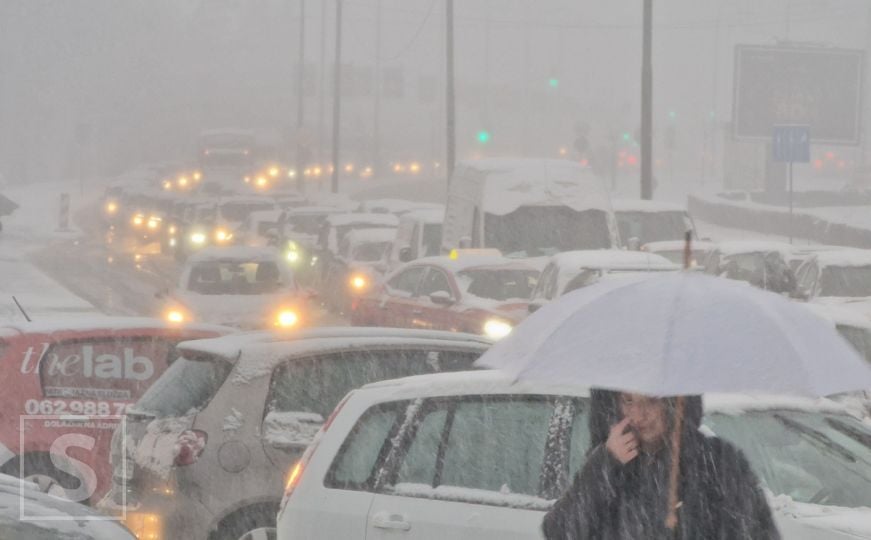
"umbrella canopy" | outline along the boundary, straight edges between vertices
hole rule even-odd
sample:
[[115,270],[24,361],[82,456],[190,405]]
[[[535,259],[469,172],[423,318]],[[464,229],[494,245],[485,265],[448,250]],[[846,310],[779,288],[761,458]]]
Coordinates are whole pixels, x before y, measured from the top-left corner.
[[5,216],[10,214],[20,206],[10,199],[1,194],[0,195],[0,216]]
[[871,388],[871,368],[836,331],[804,307],[781,296],[751,287],[744,283],[691,272],[677,272],[639,281],[605,283],[574,291],[537,311],[478,360],[478,366],[504,369],[520,379],[571,384],[663,396],[704,394],[710,392],[756,392],[815,396]]

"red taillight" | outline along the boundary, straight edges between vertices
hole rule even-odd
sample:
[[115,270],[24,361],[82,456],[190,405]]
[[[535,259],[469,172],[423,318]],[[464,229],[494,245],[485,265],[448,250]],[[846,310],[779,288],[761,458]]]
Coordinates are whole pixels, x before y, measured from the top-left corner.
[[197,430],[186,430],[180,434],[176,443],[174,451],[175,456],[174,461],[174,465],[179,466],[186,466],[195,463],[204,450],[207,440],[207,433]]

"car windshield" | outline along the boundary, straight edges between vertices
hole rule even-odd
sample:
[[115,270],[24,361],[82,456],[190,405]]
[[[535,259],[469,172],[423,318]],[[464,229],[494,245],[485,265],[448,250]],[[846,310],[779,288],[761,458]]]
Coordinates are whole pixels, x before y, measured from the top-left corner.
[[353,249],[352,259],[355,261],[364,262],[377,262],[383,260],[393,244],[389,242],[370,242],[357,245]]
[[830,266],[823,268],[820,278],[820,296],[845,297],[871,297],[871,265],[868,266]]
[[611,247],[607,213],[600,210],[576,211],[567,207],[529,206],[520,208],[506,215],[486,214],[484,247],[497,249],[509,257],[526,257],[549,256],[560,252],[585,249],[605,249]]
[[276,262],[272,261],[237,261],[205,261],[197,263],[191,268],[188,284],[188,290],[195,293],[207,295],[245,295],[268,294],[276,292],[282,286],[281,279],[281,273]]
[[795,286],[794,274],[780,253],[774,252],[756,252],[735,254],[723,257],[719,271],[729,278],[748,282],[757,287],[780,293],[790,292]]
[[441,249],[442,225],[440,224],[425,224],[423,227],[422,243],[423,247],[423,254],[420,256],[435,256],[439,254]]
[[142,396],[132,409],[133,414],[142,414],[159,418],[186,416],[198,412],[206,405],[222,385],[232,369],[232,364],[218,357],[194,358],[180,357],[164,373]]
[[[787,495],[798,502],[848,507],[871,507],[871,448],[845,435],[844,430],[826,421],[818,414],[789,411],[749,412],[738,416],[723,414],[708,414],[704,423],[719,436],[736,444],[746,455],[754,470],[763,482],[773,493]],[[850,422],[848,426],[870,436],[868,428],[857,422]]]
[[287,217],[286,221],[286,225],[291,231],[296,233],[314,235],[318,234],[321,226],[328,217],[325,215],[292,215]]
[[346,225],[336,227],[336,239],[338,243],[341,243],[349,232],[353,230],[374,229],[388,229],[396,227],[385,226],[381,226],[373,224],[363,223],[358,223],[354,224]]
[[837,330],[871,365],[871,329],[847,325],[837,325]]
[[529,299],[537,282],[538,272],[533,270],[517,269],[475,269],[462,271],[457,274],[457,283],[463,292],[469,295],[490,300],[505,301],[510,299],[525,300]]
[[269,210],[275,206],[271,203],[251,203],[232,202],[222,204],[220,208],[221,217],[225,220],[232,222],[242,222],[253,212],[261,210]]
[[625,211],[616,211],[616,215],[621,239],[626,243],[631,239],[636,238],[643,244],[656,241],[682,240],[687,230],[691,228],[683,212],[679,211],[657,212]]

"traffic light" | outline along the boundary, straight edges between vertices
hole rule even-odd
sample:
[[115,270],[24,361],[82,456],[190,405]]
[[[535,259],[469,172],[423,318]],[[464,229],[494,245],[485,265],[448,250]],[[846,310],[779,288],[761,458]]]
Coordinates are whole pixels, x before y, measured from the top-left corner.
[[491,139],[491,135],[489,131],[487,130],[480,130],[477,134],[477,139],[479,143],[484,144],[488,143]]
[[631,136],[629,132],[623,132],[622,135],[622,140],[625,142],[630,142],[631,140]]
[[548,79],[548,84],[550,88],[554,89],[558,88],[559,84],[559,79],[555,78],[556,77],[552,77]]

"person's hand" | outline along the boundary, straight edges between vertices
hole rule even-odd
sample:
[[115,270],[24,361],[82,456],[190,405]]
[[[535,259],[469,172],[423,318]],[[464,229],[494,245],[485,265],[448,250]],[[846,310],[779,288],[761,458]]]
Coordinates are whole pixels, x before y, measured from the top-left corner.
[[633,460],[638,454],[638,439],[632,431],[625,432],[630,420],[626,418],[611,428],[606,444],[606,448],[613,457],[623,465]]

